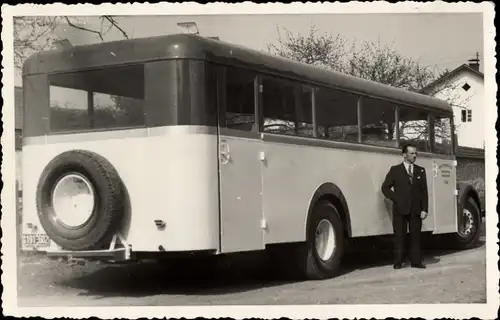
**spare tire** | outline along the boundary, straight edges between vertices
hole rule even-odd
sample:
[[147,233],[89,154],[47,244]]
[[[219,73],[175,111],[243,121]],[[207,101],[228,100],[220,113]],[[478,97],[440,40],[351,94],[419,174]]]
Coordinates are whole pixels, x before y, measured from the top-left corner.
[[[82,150],[72,150],[60,154],[48,163],[41,175],[37,188],[36,201],[39,220],[48,236],[57,244],[65,250],[81,250],[102,249],[108,246],[113,235],[117,230],[124,214],[125,200],[124,186],[115,168],[103,157],[95,153]],[[82,201],[83,208],[79,208],[72,201],[71,206],[67,206],[74,195],[82,197],[89,196],[86,201]]]

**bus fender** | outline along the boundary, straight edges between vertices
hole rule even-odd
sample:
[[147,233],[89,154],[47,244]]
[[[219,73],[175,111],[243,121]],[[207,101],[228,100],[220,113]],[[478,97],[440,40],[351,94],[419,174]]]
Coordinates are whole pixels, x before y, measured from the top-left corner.
[[458,212],[461,212],[461,210],[465,204],[465,200],[466,201],[468,196],[472,197],[476,203],[481,213],[482,210],[481,207],[480,199],[478,191],[474,188],[472,181],[458,181],[457,184],[458,196],[457,198]]
[[319,200],[324,199],[330,200],[334,205],[338,206],[338,210],[343,215],[340,217],[344,224],[346,233],[350,238],[351,234],[351,222],[349,210],[348,206],[347,201],[341,190],[337,185],[333,183],[327,182],[318,187],[315,192],[310,201],[310,202],[306,219],[306,230],[308,230],[310,221],[314,207]]

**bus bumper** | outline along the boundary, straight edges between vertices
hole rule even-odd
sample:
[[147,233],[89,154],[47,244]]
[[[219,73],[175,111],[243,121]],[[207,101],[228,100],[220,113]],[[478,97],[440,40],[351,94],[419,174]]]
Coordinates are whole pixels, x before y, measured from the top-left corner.
[[[51,258],[66,257],[74,259],[99,260],[104,261],[112,261],[117,262],[122,261],[126,261],[131,259],[131,249],[129,245],[124,238],[120,233],[116,233],[113,237],[109,248],[102,250],[84,250],[78,251],[55,249],[50,248],[45,251],[46,255]],[[118,240],[122,246],[117,246]]]
[[48,257],[52,258],[67,257],[76,258],[76,259],[80,258],[88,260],[97,260],[120,261],[125,261],[130,259],[130,251],[125,248],[119,248],[117,249],[100,250],[78,251],[54,250],[46,250],[45,252]]

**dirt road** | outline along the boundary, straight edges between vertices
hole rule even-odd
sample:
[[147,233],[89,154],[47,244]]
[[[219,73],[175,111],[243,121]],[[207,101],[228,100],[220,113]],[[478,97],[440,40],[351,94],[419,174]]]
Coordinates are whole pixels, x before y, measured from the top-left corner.
[[475,249],[459,252],[432,251],[426,254],[425,262],[428,268],[424,270],[407,268],[393,271],[390,253],[373,251],[359,252],[346,258],[343,274],[336,278],[322,281],[287,282],[265,279],[243,269],[219,270],[198,278],[191,272],[169,272],[161,265],[154,263],[120,266],[110,266],[91,262],[84,266],[70,266],[66,263],[31,257],[24,257],[20,263],[19,306],[124,306],[209,305],[296,304],[328,304],[425,303],[485,303],[486,297],[485,244]]

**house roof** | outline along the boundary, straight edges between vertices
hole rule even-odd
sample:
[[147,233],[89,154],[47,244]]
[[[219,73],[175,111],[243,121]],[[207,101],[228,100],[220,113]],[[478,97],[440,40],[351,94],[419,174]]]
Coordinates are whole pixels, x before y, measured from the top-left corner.
[[15,129],[22,129],[23,127],[23,92],[22,87],[15,86],[15,106],[14,104],[15,110]]
[[467,64],[463,64],[448,73],[447,73],[443,76],[437,79],[419,91],[421,93],[428,94],[432,89],[445,80],[450,78],[461,72],[466,71],[471,72],[479,77],[484,79],[484,75],[482,72],[478,71]]
[[456,155],[458,159],[459,158],[478,159],[485,159],[485,150],[480,148],[467,147],[463,146],[458,146]]

